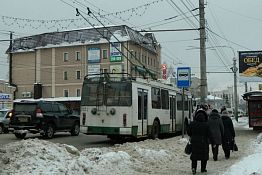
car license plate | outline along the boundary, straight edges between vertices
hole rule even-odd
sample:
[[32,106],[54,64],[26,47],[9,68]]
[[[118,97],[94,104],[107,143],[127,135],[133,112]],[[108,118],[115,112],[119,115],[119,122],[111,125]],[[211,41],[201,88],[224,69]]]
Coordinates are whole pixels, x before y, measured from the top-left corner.
[[21,122],[28,122],[28,118],[26,117],[20,117],[19,120]]

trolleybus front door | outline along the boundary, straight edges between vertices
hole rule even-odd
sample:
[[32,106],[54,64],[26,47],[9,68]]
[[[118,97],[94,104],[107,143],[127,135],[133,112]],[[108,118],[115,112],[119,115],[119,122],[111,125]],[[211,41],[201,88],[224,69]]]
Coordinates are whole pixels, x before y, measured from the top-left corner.
[[147,126],[148,110],[148,91],[144,89],[138,89],[138,132],[137,134],[141,136],[142,135],[147,135]]
[[175,129],[176,119],[176,101],[175,96],[171,96],[169,97],[170,99],[170,132],[174,132],[176,128]]

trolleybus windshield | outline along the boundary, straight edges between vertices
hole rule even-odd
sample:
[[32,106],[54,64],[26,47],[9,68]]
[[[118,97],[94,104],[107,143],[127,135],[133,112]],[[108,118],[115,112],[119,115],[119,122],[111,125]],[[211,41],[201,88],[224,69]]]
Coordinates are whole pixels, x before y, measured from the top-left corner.
[[114,81],[89,81],[87,80],[83,85],[81,105],[84,106],[99,106],[103,105],[112,106],[131,106],[131,94],[132,96],[131,82],[126,81],[122,82]]

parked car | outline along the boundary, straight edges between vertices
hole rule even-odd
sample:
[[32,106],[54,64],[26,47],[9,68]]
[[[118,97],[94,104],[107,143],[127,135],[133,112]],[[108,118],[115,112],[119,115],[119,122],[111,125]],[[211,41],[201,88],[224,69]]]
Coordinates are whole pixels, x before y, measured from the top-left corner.
[[18,102],[14,102],[12,113],[12,116],[10,122],[10,128],[14,129],[14,133],[17,138],[22,139],[25,137],[28,132],[33,133],[39,133],[46,138],[50,139],[53,138],[55,132],[62,131],[69,131],[73,137],[79,135],[80,127],[80,119],[79,115],[74,114],[62,104],[57,102],[40,100],[30,101],[25,100]]
[[0,134],[4,133],[8,133],[9,131],[9,125],[11,113],[11,109],[1,109],[0,112]]

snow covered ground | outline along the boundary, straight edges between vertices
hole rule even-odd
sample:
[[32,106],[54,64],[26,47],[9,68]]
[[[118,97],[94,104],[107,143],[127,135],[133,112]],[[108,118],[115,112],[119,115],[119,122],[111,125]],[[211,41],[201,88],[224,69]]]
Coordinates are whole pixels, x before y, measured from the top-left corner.
[[[81,175],[89,174],[102,175],[110,175],[121,174],[125,175],[148,174],[180,174],[191,174],[191,162],[188,155],[184,154],[183,150],[187,142],[187,138],[174,137],[169,139],[157,140],[148,140],[132,143],[119,144],[109,148],[90,148],[80,151],[72,146],[64,144],[57,144],[43,140],[35,139],[29,139],[7,144],[0,148],[0,174],[24,175],[31,174],[37,174],[45,175],[50,174],[65,175],[63,174],[72,175],[76,174]],[[245,134],[237,136],[236,140],[240,151],[232,152],[230,160],[225,160],[221,146],[219,152],[219,160],[215,162],[212,158],[211,152],[207,167],[208,172],[206,174],[244,175],[255,174],[262,174],[262,134],[258,134],[257,138],[247,137]],[[247,118],[240,118],[238,123],[234,120],[234,125],[236,129],[245,130],[251,132],[247,125]],[[198,167],[198,174],[204,174],[199,172],[199,164]]]

